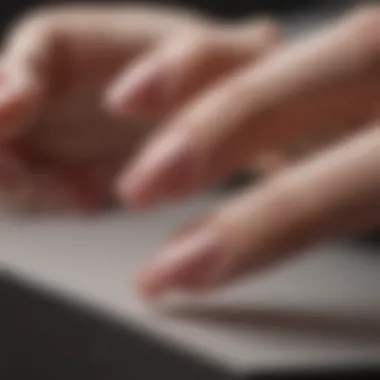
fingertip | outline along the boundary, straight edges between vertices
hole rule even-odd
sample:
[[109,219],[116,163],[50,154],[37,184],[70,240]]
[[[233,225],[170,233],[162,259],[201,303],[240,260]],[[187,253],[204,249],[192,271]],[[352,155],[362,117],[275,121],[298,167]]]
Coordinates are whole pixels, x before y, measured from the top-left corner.
[[164,93],[163,89],[164,83],[160,74],[156,68],[149,61],[149,64],[140,64],[120,76],[105,92],[104,101],[105,106],[112,112],[117,115],[127,117],[139,117],[153,116],[160,111]]
[[181,291],[190,292],[205,289],[212,286],[216,275],[220,268],[221,259],[220,252],[220,242],[219,235],[211,225],[206,227],[202,227],[189,232],[182,237],[172,239],[154,261],[150,263],[139,273],[138,280],[138,286],[140,293],[149,298],[156,298],[164,296],[170,292]]
[[164,187],[160,185],[163,174],[159,168],[156,170],[146,170],[146,167],[154,164],[156,160],[151,154],[144,155],[130,166],[122,171],[115,182],[114,189],[116,194],[121,201],[130,205],[136,209],[144,209],[149,207],[161,200],[165,194]]
[[138,293],[146,300],[153,301],[157,300],[161,297],[168,291],[170,287],[170,283],[161,278],[161,279],[156,277],[155,274],[148,270],[143,270],[138,273],[136,280],[136,288]]
[[116,197],[122,204],[132,208],[132,209],[141,211],[152,207],[154,203],[152,199],[141,191],[135,186],[122,176],[118,179],[117,179],[114,185],[114,193]]

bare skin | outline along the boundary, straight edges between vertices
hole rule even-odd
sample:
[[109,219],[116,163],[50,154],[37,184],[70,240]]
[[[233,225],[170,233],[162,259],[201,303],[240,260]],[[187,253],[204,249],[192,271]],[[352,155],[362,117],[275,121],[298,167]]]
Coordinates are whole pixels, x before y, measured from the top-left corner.
[[380,7],[373,6],[352,12],[325,29],[305,40],[283,45],[254,65],[249,64],[221,80],[173,114],[170,118],[145,145],[119,182],[119,192],[123,198],[137,205],[151,205],[170,198],[173,194],[185,196],[209,186],[250,161],[261,152],[281,150],[296,140],[301,140],[306,136],[336,136],[326,147],[278,171],[260,184],[223,204],[212,213],[175,236],[141,274],[139,281],[141,291],[148,296],[157,296],[176,289],[191,291],[220,286],[246,273],[252,273],[290,258],[293,254],[312,244],[344,235],[361,232],[379,226],[380,196],[380,126],[378,122],[380,99]]
[[[210,186],[251,162],[262,153],[284,150],[289,144],[311,136],[331,136],[339,129],[335,140],[324,149],[275,173],[260,184],[222,205],[213,212],[179,232],[141,272],[138,280],[141,293],[147,296],[157,296],[176,289],[191,291],[222,285],[245,273],[251,273],[289,258],[299,249],[319,241],[375,227],[379,225],[380,191],[380,127],[378,123],[380,91],[380,7],[373,6],[353,12],[307,40],[279,45],[278,31],[270,23],[250,22],[238,25],[221,25],[190,15],[161,14],[155,10],[149,17],[145,12],[140,18],[128,11],[113,10],[90,13],[65,16],[65,12],[48,12],[47,20],[34,16],[17,28],[9,46],[4,52],[4,83],[12,83],[12,78],[24,78],[10,92],[3,92],[0,105],[4,159],[3,194],[15,198],[16,190],[33,189],[33,205],[41,205],[38,200],[69,193],[57,202],[64,205],[93,194],[88,189],[96,189],[96,202],[87,202],[93,206],[102,202],[114,185],[113,178],[123,164],[116,181],[117,194],[122,201],[136,207],[148,207],[173,197],[185,196]],[[147,128],[130,126],[130,119],[147,122]],[[126,160],[140,140],[144,143],[131,160]],[[90,185],[78,186],[78,179],[90,178]],[[46,182],[56,186],[33,186],[37,182],[41,185],[41,174]],[[38,43],[22,42],[35,36]],[[95,170],[98,183],[88,174]],[[11,168],[10,163],[16,156],[18,164]],[[85,91],[76,98],[82,85]],[[78,174],[71,175],[73,165]]]
[[[0,138],[2,144],[0,170],[1,196],[8,204],[18,208],[40,210],[53,208],[60,209],[94,210],[114,199],[114,179],[121,164],[125,164],[140,142],[169,110],[158,106],[158,112],[145,110],[141,116],[138,103],[129,109],[121,108],[115,97],[122,73],[130,69],[145,57],[157,55],[162,51],[174,52],[179,65],[172,75],[177,82],[185,79],[176,89],[175,97],[178,105],[220,76],[263,54],[277,42],[278,37],[271,24],[265,20],[255,20],[243,26],[225,26],[184,11],[144,8],[101,6],[97,7],[70,7],[45,9],[34,13],[17,23],[9,34],[1,56]],[[144,97],[142,101],[149,107],[149,97]],[[203,48],[207,51],[206,57],[200,54]],[[191,49],[192,61],[186,61]]]

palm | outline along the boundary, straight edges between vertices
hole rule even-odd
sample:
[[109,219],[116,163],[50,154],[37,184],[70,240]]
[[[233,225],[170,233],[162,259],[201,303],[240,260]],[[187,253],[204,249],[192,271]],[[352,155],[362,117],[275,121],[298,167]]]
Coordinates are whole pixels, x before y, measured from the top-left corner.
[[37,175],[46,170],[53,172],[57,175],[61,173],[67,182],[67,186],[72,187],[75,193],[82,187],[83,193],[92,194],[81,201],[87,201],[101,203],[108,197],[112,184],[112,177],[120,165],[124,163],[146,129],[141,125],[116,118],[111,115],[102,106],[103,89],[109,83],[103,78],[95,82],[89,81],[84,77],[80,83],[71,78],[63,91],[58,91],[44,106],[32,123],[31,128],[32,132],[23,138],[23,145],[36,156],[38,164],[33,169]]
[[[64,192],[69,192],[68,199],[74,195],[86,206],[89,202],[91,207],[108,199],[112,188],[111,178],[117,169],[127,158],[147,130],[146,126],[140,123],[133,123],[112,115],[103,106],[104,92],[122,68],[131,60],[146,49],[149,44],[165,31],[161,21],[147,27],[141,24],[133,33],[125,27],[125,23],[121,24],[120,29],[113,32],[99,28],[96,22],[75,35],[75,22],[71,26],[73,36],[65,36],[64,46],[60,45],[58,49],[44,33],[44,29],[38,33],[34,32],[34,43],[40,50],[27,53],[33,57],[43,51],[44,75],[44,90],[38,105],[27,117],[27,133],[13,141],[6,154],[16,161],[18,166],[23,166],[28,175],[27,182],[24,176],[9,176],[9,157],[1,162],[0,173],[3,195],[12,202],[22,206],[39,203],[41,199],[61,187]],[[26,26],[16,37],[11,49],[17,51],[17,43],[28,37],[30,32]],[[3,110],[3,114],[9,114],[9,110]],[[171,17],[171,22],[177,21]]]
[[273,44],[273,33],[266,28],[266,24],[250,24],[236,29],[227,40],[225,31],[220,26],[183,12],[107,7],[103,8],[75,8],[68,11],[34,15],[11,34],[10,42],[3,54],[2,65],[10,71],[10,77],[26,79],[13,106],[0,100],[0,124],[9,124],[8,131],[16,123],[26,127],[26,133],[18,134],[11,144],[2,146],[0,165],[0,177],[1,195],[10,198],[12,203],[41,206],[47,199],[54,198],[48,202],[68,205],[60,199],[53,199],[61,194],[71,202],[93,208],[109,198],[115,172],[132,152],[151,125],[136,124],[115,116],[103,106],[105,90],[125,66],[135,58],[157,50],[173,38],[173,30],[180,43],[175,50],[183,53],[180,37],[194,35],[196,40],[183,39],[193,54],[182,56],[189,59],[184,62],[184,74],[177,77],[184,80],[184,92],[177,100],[204,86],[206,82],[256,56]]

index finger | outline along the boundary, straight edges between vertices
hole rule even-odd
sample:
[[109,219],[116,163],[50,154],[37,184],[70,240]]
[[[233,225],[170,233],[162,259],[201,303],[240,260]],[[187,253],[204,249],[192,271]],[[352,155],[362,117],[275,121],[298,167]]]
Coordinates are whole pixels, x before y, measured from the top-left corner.
[[122,183],[121,190],[131,200],[137,202],[149,202],[149,198],[158,194],[163,198],[169,191],[168,186],[178,187],[174,183],[185,182],[185,192],[190,189],[198,188],[211,180],[216,180],[236,169],[252,158],[252,152],[257,153],[280,146],[302,133],[314,131],[324,124],[357,124],[373,118],[380,94],[380,69],[377,64],[380,56],[380,7],[371,7],[349,16],[304,41],[285,46],[256,64],[248,67],[219,83],[183,109],[149,142]]

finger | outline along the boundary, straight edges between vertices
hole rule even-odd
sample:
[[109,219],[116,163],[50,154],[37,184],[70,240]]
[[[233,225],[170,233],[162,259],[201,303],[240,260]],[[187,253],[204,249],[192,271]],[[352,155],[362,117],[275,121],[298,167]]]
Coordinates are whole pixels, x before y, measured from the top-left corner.
[[279,175],[228,203],[212,214],[196,228],[192,229],[167,246],[159,256],[142,271],[139,284],[143,293],[152,296],[184,287],[190,290],[200,287],[210,287],[222,284],[248,271],[253,272],[282,260],[314,243],[354,232],[363,231],[380,223],[380,124],[336,147],[283,172]]
[[212,24],[189,31],[178,37],[172,38],[161,47],[139,60],[132,68],[128,67],[112,85],[106,95],[106,101],[109,107],[119,114],[140,117],[148,114],[152,117],[167,113],[178,107],[188,98],[214,81],[233,69],[243,65],[251,60],[260,56],[280,41],[280,32],[273,22],[267,21],[255,21],[243,26],[235,27]]
[[12,136],[24,126],[30,126],[42,107],[47,107],[50,100],[60,94],[72,83],[77,85],[85,80],[90,80],[95,86],[102,82],[119,68],[120,62],[126,62],[166,35],[170,28],[177,28],[194,22],[195,17],[184,12],[156,11],[143,7],[77,7],[54,7],[36,11],[20,21],[9,31],[0,59],[0,136]]
[[379,55],[378,27],[379,11],[375,6],[371,11],[351,17],[333,26],[309,40],[278,50],[258,63],[231,76],[227,80],[217,83],[214,88],[185,108],[149,141],[129,170],[124,173],[119,185],[122,197],[136,204],[154,202],[164,198],[173,184],[187,178],[183,185],[185,193],[216,181],[235,170],[263,151],[281,148],[296,136],[316,130],[322,125],[354,125],[374,117],[380,96],[380,73],[377,63]]
[[[324,148],[331,146],[347,134],[347,127],[320,128],[317,133],[297,139],[282,150],[278,151],[266,152],[259,156],[248,166],[248,170],[255,173],[269,174],[281,170],[306,157]],[[349,128],[351,129],[353,134],[354,128]]]

